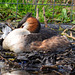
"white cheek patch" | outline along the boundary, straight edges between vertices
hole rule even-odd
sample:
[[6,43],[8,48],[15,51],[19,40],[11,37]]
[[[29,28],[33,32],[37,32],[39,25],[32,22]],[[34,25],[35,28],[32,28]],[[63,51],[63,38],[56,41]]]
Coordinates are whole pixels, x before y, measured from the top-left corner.
[[27,29],[28,28],[28,24],[30,23],[26,22],[23,24],[23,28]]

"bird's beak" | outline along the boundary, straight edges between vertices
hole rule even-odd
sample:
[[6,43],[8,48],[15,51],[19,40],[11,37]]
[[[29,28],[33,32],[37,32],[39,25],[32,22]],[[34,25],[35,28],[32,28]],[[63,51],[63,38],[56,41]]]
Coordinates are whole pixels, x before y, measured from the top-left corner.
[[27,30],[28,26],[28,22],[25,22],[22,26],[22,28],[26,28]]

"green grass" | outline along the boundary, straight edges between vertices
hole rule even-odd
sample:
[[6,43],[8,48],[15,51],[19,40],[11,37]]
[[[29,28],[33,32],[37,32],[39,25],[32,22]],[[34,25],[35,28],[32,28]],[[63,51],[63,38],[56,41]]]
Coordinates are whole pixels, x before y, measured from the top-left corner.
[[[52,4],[52,5],[37,5],[37,7],[39,10],[39,19],[41,23],[44,23],[44,19],[43,12],[42,8],[45,7],[45,13],[47,20],[48,18],[48,23],[50,23],[60,21],[62,23],[70,23],[71,19],[72,16],[72,22],[71,23],[75,24],[75,13],[74,15],[75,11],[75,10],[71,10],[71,6],[57,6],[59,5],[55,6],[53,5],[53,1],[51,3],[51,0],[38,0],[38,4]],[[0,0],[0,2],[3,2],[1,3],[6,2],[4,4],[0,4],[0,20],[6,21],[8,19],[12,20],[15,19],[17,20],[16,21],[20,21],[27,13],[28,12],[32,12],[32,14],[35,18],[36,17],[35,13],[36,15],[35,11],[36,13],[35,9],[36,3],[33,1],[35,0],[27,0],[28,1],[30,2],[26,2],[26,0],[22,0],[18,0],[20,1],[18,3],[29,3],[27,4],[18,4],[18,6],[17,8],[17,0]],[[55,0],[55,4],[60,4],[62,0]],[[9,3],[16,3],[14,4],[7,4]],[[18,9],[17,12],[17,13],[16,13],[16,9]],[[17,19],[16,18],[16,14],[17,14]],[[54,10],[54,14],[53,16],[53,12]],[[31,4],[33,4],[34,2],[34,5]]]

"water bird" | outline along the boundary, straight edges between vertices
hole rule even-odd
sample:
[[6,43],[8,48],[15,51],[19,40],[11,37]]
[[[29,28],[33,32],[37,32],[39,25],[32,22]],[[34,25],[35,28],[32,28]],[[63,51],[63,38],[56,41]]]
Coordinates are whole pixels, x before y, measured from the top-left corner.
[[[19,28],[15,29],[8,34],[4,39],[2,46],[3,46],[3,49],[9,50],[13,51],[17,53],[21,51],[23,51],[27,48],[24,47],[26,47],[28,42],[26,42],[26,38],[28,38],[27,35],[33,33],[38,33],[40,29],[40,25],[39,21],[35,18],[33,17],[29,17],[29,19],[28,17],[26,21],[23,25],[22,28]],[[31,38],[28,40],[31,40],[32,36]],[[34,39],[35,39],[35,38],[34,37]]]
[[35,18],[30,16],[30,17],[27,18],[25,22],[22,23],[21,28],[18,28],[10,32],[6,37],[3,42],[3,49],[10,50],[11,51],[15,51],[13,52],[18,53],[24,51],[29,51],[36,50],[36,51],[40,50],[47,51],[48,50],[49,51],[53,51],[61,49],[59,48],[64,48],[68,47],[70,43],[67,39],[68,38],[66,38],[62,36],[58,36],[55,31],[48,28],[46,29],[41,29],[41,26],[39,21]]

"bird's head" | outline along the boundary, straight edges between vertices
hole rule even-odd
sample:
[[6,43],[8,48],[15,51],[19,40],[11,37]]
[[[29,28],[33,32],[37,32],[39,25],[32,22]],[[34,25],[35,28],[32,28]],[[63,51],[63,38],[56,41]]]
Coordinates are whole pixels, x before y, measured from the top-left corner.
[[26,22],[22,24],[22,27],[28,30],[32,33],[38,33],[39,32],[41,27],[40,23],[37,19],[33,17],[28,17],[30,18],[27,18]]

